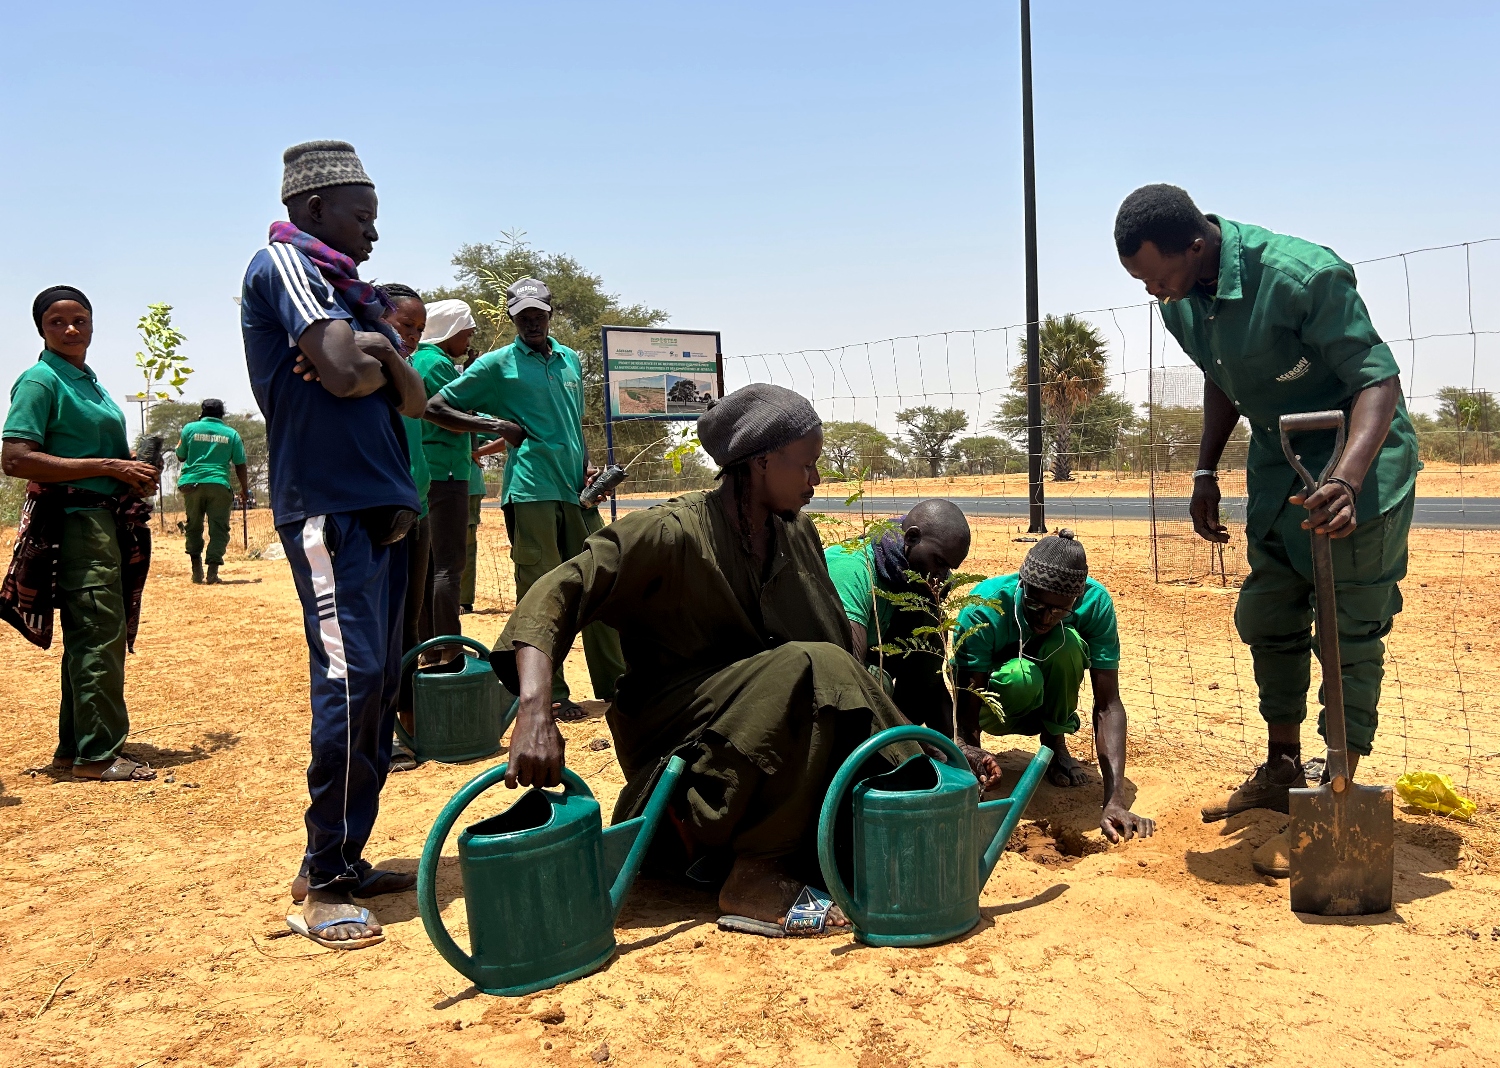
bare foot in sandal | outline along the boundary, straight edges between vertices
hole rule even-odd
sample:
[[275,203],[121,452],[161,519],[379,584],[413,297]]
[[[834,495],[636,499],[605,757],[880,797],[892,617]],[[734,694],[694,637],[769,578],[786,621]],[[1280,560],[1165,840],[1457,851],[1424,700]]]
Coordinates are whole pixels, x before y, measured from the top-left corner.
[[[779,862],[771,860],[737,857],[719,895],[720,912],[748,917],[770,923],[782,924],[805,884],[784,872]],[[850,923],[840,908],[836,904],[829,909],[826,922],[828,927],[846,927]]]
[[569,698],[559,702],[553,702],[552,706],[555,720],[562,722],[577,722],[589,717],[588,711]]
[[309,931],[316,932],[315,940],[326,942],[362,941],[381,938],[384,929],[369,911],[356,905],[349,894],[320,890],[309,890],[302,906],[302,917]]
[[1054,756],[1046,776],[1051,784],[1060,788],[1073,788],[1089,784],[1091,777],[1084,764],[1072,757],[1067,748],[1065,736],[1059,735],[1044,735],[1043,740],[1053,751]]
[[90,762],[74,765],[72,771],[75,779],[93,781],[113,782],[118,781],[148,781],[156,778],[156,773],[149,765],[135,761],[123,756],[118,756],[111,760]]

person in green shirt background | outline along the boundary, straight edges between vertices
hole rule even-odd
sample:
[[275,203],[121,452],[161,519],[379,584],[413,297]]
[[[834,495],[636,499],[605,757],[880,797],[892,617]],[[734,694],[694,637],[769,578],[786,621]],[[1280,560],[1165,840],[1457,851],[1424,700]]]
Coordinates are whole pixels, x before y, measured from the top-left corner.
[[[410,468],[420,505],[419,517],[405,537],[408,560],[408,579],[403,618],[402,656],[421,642],[420,623],[425,603],[431,546],[428,497],[430,472],[423,445],[424,420],[402,416]],[[399,283],[389,283],[378,286],[391,303],[391,310],[382,318],[396,331],[409,358],[417,348],[426,325],[426,307],[419,293],[410,287]],[[409,734],[413,729],[411,674],[403,675],[398,701],[398,717]],[[398,738],[393,745],[392,769],[400,772],[417,767],[415,756]]]
[[[970,528],[962,510],[947,500],[933,499],[920,502],[880,537],[848,547],[839,543],[824,549],[828,571],[850,623],[855,653],[874,673],[885,672],[881,679],[899,709],[911,722],[925,725],[951,738],[953,731],[952,703],[944,680],[942,647],[930,641],[917,643],[927,647],[925,651],[909,648],[915,628],[934,625],[934,614],[913,609],[901,609],[880,594],[919,593],[930,599],[932,589],[942,589],[967,557],[971,540]],[[909,651],[881,654],[880,646],[902,645]],[[926,584],[911,582],[906,572],[920,573]]]
[[[423,420],[423,445],[430,476],[428,496],[431,553],[422,626],[423,638],[461,634],[460,613],[461,580],[465,569],[473,443],[468,432],[453,432],[430,421]],[[468,304],[459,298],[432,302],[426,309],[426,327],[411,360],[422,377],[429,399],[460,376],[460,368],[477,327]],[[443,661],[462,664],[457,647],[445,653]]]
[[[149,766],[121,754],[130,726],[124,692],[125,656],[134,634],[149,555],[150,529],[133,520],[134,513],[150,515],[146,500],[157,491],[158,471],[152,464],[131,459],[123,413],[85,362],[92,335],[92,305],[76,288],[57,286],[41,292],[33,304],[33,318],[46,346],[38,360],[12,385],[0,459],[4,474],[38,484],[40,491],[28,491],[28,513],[3,590],[5,618],[44,648],[50,643],[53,606],[58,607],[63,637],[59,739],[51,766],[93,781],[142,781],[156,778]],[[40,637],[20,627],[18,612],[41,629]],[[27,575],[27,557],[40,566]],[[45,620],[35,619],[44,605]]]
[[[578,495],[597,469],[589,462],[582,427],[583,408],[582,369],[577,353],[554,340],[549,333],[552,311],[550,291],[542,281],[524,277],[507,289],[507,310],[519,333],[513,342],[474,361],[457,380],[443,387],[429,402],[425,419],[456,433],[478,432],[504,438],[513,446],[507,458],[502,502],[515,570],[518,602],[546,572],[581,552],[586,537],[604,526],[596,507],[582,508]],[[613,699],[616,679],[626,670],[617,633],[601,622],[583,628],[584,648],[595,697]],[[581,719],[584,711],[572,700],[564,672],[564,658],[558,657],[553,666],[553,701],[561,720]],[[489,412],[489,416],[466,414],[478,411]]]
[[[1111,842],[1154,835],[1155,821],[1133,814],[1124,798],[1127,719],[1119,688],[1120,647],[1113,601],[1104,586],[1089,575],[1086,551],[1071,530],[1063,529],[1038,541],[1027,554],[1019,571],[984,581],[970,593],[991,603],[970,605],[959,612],[955,656],[958,685],[958,736],[965,744],[978,745],[981,731],[995,735],[1036,735],[1054,752],[1047,779],[1063,788],[1082,786],[1090,780],[1084,768],[1068,751],[1065,737],[1079,731],[1078,698],[1086,669],[1093,693],[1092,727],[1103,788],[1100,828]],[[994,702],[984,700],[978,691],[988,691]]]
[[[1240,788],[1201,809],[1207,823],[1254,807],[1288,812],[1290,789],[1307,786],[1299,740],[1310,684],[1313,609],[1310,531],[1329,534],[1332,544],[1350,768],[1371,751],[1377,727],[1385,638],[1403,604],[1398,582],[1405,577],[1418,462],[1415,432],[1403,400],[1396,361],[1370,320],[1351,266],[1322,245],[1200,212],[1186,192],[1171,185],[1149,185],[1130,193],[1116,214],[1115,239],[1121,263],[1159,301],[1162,320],[1204,375],[1204,426],[1191,504],[1195,531],[1210,542],[1227,542],[1228,531],[1220,521],[1216,467],[1232,429],[1243,414],[1251,425],[1246,538],[1250,572],[1241,589],[1234,619],[1241,638],[1251,649],[1261,714],[1268,727],[1267,758]],[[1328,409],[1345,412],[1348,437],[1341,459],[1322,488],[1307,496],[1280,447],[1279,416]],[[1262,875],[1287,876],[1290,846],[1282,833],[1255,850],[1253,865]],[[1296,446],[1306,468],[1318,473],[1332,454],[1333,433],[1299,436]]]
[[[175,454],[182,463],[178,478],[179,487],[184,497],[187,525],[185,550],[190,557],[193,583],[217,584],[221,581],[218,574],[230,536],[232,492],[229,476],[231,465],[239,482],[243,498],[248,500],[249,490],[245,450],[238,432],[223,421],[226,408],[222,400],[211,398],[202,401],[200,419],[184,426]],[[205,579],[203,526],[206,518],[208,526],[207,558],[208,570]]]
[[[460,613],[473,613],[477,584],[477,531],[481,521],[483,501],[487,493],[483,466],[484,445],[489,443],[488,435],[476,434],[471,435],[475,447],[472,453],[473,464],[469,485],[469,504],[465,567],[460,585]],[[505,448],[502,440],[500,448]]]

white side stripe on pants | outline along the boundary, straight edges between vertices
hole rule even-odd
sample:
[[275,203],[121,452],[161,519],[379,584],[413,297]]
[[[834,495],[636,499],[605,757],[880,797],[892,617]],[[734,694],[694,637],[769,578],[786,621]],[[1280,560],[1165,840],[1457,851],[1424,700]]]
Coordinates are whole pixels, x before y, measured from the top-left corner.
[[345,777],[343,793],[343,841],[340,847],[341,858],[348,841],[348,818],[349,771],[352,758],[352,727],[346,651],[338,618],[333,563],[325,541],[325,516],[311,516],[305,521],[302,536],[302,545],[309,564],[310,576],[318,610],[320,637],[329,662],[327,678],[344,680],[345,751],[344,758]]
[[333,564],[324,539],[324,527],[325,517],[320,515],[306,518],[302,533],[302,546],[309,565],[311,581],[318,611],[320,635],[324,651],[328,659],[327,677],[331,679],[347,679],[347,663],[344,643],[337,614]]

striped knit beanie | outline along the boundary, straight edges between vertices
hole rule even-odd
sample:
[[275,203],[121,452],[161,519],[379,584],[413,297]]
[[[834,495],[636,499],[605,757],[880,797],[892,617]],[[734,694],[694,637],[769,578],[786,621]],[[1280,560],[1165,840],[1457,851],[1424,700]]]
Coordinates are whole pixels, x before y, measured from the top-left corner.
[[1088,568],[1085,549],[1070,529],[1062,528],[1054,535],[1043,538],[1028,551],[1019,573],[1020,580],[1025,585],[1075,599],[1083,593],[1088,575]]
[[373,187],[374,183],[366,173],[352,145],[343,141],[322,140],[297,144],[284,151],[284,173],[280,197],[284,204],[301,194],[320,189],[344,185],[364,185]]

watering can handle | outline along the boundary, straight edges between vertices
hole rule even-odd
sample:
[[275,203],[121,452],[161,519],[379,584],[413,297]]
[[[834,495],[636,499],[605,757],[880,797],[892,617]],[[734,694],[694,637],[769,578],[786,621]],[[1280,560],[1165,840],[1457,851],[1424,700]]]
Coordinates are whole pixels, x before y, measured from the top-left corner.
[[477,640],[461,635],[435,637],[420,643],[403,656],[401,664],[401,672],[403,676],[419,654],[433,647],[459,645],[465,646],[479,653],[481,658],[488,660],[491,654],[490,650]]
[[[458,791],[443,808],[427,837],[419,864],[417,890],[419,912],[425,929],[434,946],[449,965],[471,980],[475,980],[472,958],[457,945],[442,922],[436,895],[436,874],[443,846],[453,825],[469,805],[483,793],[504,780],[508,767],[507,762],[482,772]],[[594,796],[586,782],[568,768],[562,768],[563,787],[565,794]]]
[[[455,635],[438,637],[422,642],[404,655],[401,664],[401,673],[403,677],[419,655],[427,649],[438,646],[459,645],[467,646],[480,654],[481,658],[488,660],[491,652],[483,644],[465,636]],[[395,725],[395,732],[399,740],[409,749],[416,750],[416,742],[412,735],[403,727],[398,716]],[[507,718],[502,726],[501,733],[502,738],[516,711],[514,704]]]
[[834,832],[838,808],[864,761],[880,749],[900,741],[917,740],[938,748],[959,766],[967,768],[967,760],[962,751],[952,740],[929,728],[912,724],[905,724],[881,731],[858,746],[837,771],[827,793],[820,813],[817,842],[819,863],[830,896],[853,922],[858,923],[852,895],[842,881],[834,853]]

